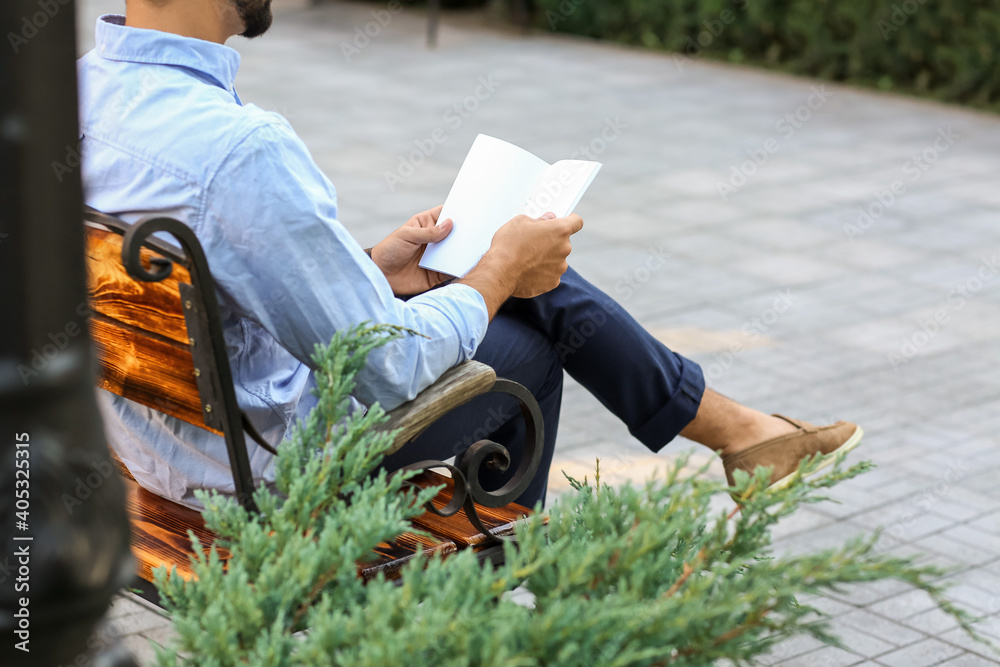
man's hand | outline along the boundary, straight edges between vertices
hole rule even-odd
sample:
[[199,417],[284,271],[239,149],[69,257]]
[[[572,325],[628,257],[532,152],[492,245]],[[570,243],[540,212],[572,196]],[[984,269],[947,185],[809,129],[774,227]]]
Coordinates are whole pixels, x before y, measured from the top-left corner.
[[484,296],[491,318],[508,297],[530,298],[549,291],[558,286],[562,276],[568,268],[567,258],[571,251],[570,237],[583,228],[583,220],[576,214],[557,219],[554,214],[548,213],[537,220],[523,215],[515,217],[498,230],[494,237],[490,248],[474,269],[459,282],[472,286]]
[[451,219],[444,221],[440,226],[436,224],[443,206],[439,206],[435,208],[416,215],[372,249],[371,255],[373,260],[387,278],[395,295],[404,296],[422,293],[451,278],[451,276],[421,268],[419,264],[427,243],[441,241],[451,232],[453,225]]
[[572,249],[570,237],[583,228],[583,220],[576,214],[558,220],[553,213],[547,213],[537,220],[524,215],[515,217],[496,232],[487,255],[494,254],[503,256],[517,268],[512,271],[517,277],[511,296],[528,298],[542,294],[557,287],[568,267],[567,259]]

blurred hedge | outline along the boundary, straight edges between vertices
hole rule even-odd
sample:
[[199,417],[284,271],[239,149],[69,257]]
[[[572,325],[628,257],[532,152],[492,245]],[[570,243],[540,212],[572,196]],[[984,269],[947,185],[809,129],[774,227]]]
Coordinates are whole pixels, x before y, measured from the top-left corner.
[[704,56],[760,64],[799,74],[893,89],[1000,111],[1000,0],[889,0],[880,3],[873,0],[534,0],[536,24],[548,29],[682,53],[693,58]]

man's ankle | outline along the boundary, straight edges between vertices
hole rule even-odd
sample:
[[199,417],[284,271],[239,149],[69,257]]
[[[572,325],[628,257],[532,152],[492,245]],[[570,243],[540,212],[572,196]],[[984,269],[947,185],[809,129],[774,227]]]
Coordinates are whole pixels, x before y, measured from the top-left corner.
[[755,411],[750,411],[754,417],[740,429],[739,433],[727,446],[721,454],[730,456],[744,450],[777,437],[793,432],[796,428],[791,424],[778,418]]

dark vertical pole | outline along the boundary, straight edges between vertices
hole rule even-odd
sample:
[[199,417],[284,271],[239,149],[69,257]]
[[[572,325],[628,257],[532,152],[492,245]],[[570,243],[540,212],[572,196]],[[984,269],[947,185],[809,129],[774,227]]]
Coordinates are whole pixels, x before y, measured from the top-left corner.
[[428,17],[427,38],[428,48],[434,48],[437,44],[437,37],[440,15],[441,0],[428,0]]
[[94,399],[92,364],[86,317],[77,117],[75,22],[73,0],[1,0],[0,5],[0,664],[52,665],[75,664],[92,653],[87,641],[116,591],[130,579],[131,567],[122,485],[111,465]]
[[531,15],[529,8],[528,0],[514,0],[513,6],[514,22],[521,27],[524,32],[528,31],[530,27]]

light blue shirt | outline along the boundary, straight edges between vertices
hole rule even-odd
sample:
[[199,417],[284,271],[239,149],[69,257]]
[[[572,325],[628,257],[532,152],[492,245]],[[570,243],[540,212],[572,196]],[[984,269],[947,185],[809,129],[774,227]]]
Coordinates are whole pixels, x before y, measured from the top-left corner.
[[[364,321],[403,325],[428,337],[404,337],[372,353],[357,385],[356,396],[365,405],[378,401],[388,410],[414,397],[449,368],[473,356],[486,331],[489,316],[482,296],[468,285],[451,284],[404,302],[395,298],[385,277],[338,221],[335,190],[283,116],[241,102],[233,86],[241,58],[234,49],[212,42],[124,26],[124,17],[108,15],[97,20],[95,49],[79,60],[82,173],[86,204],[132,223],[153,213],[174,217],[191,227],[204,247],[217,289],[238,402],[266,439],[275,444],[290,433],[290,425],[313,406],[311,359],[315,343],[328,343],[335,332]],[[102,390],[99,399],[110,445],[143,487],[175,501],[197,507],[192,491],[199,488],[233,492],[233,482],[223,438]],[[248,441],[251,464],[257,480],[273,481],[272,455]]]

